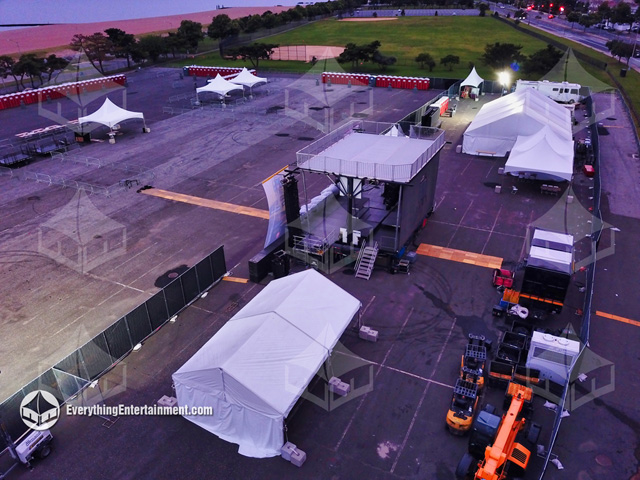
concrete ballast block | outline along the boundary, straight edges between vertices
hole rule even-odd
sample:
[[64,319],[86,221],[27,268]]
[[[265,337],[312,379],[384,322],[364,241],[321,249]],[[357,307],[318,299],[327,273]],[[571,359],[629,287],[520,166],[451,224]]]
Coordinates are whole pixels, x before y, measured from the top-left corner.
[[303,451],[299,449],[295,449],[291,454],[291,460],[290,460],[292,464],[298,467],[300,467],[305,463],[306,459],[306,453]]
[[362,326],[359,331],[359,337],[362,339],[373,342],[376,342],[378,338],[378,331],[374,330],[369,327],[365,326]]
[[281,457],[287,461],[291,461],[292,453],[297,450],[296,449],[296,445],[290,442],[286,442],[281,449]]
[[501,194],[501,185],[496,185],[494,189],[494,192],[499,194],[500,192]]
[[157,401],[157,405],[164,407],[173,407],[177,406],[178,402],[176,397],[169,396],[165,395],[164,395]]
[[341,381],[338,377],[332,377],[329,381],[329,390],[332,392],[337,394],[341,396],[346,396],[350,391],[350,385]]

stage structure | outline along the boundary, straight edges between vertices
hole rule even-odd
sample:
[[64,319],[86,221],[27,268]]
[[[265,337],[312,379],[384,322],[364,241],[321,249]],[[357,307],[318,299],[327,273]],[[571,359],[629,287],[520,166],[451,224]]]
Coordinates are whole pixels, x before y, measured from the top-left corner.
[[[287,233],[292,240],[290,253],[331,271],[357,259],[360,249],[375,247],[390,266],[404,254],[405,246],[417,230],[426,224],[426,218],[433,212],[440,151],[445,143],[443,130],[413,125],[399,125],[375,122],[353,121],[337,129],[297,152],[297,173],[302,173],[303,193],[299,218],[292,222],[289,216]],[[306,173],[324,174],[330,178],[331,184],[309,202],[305,178]]]

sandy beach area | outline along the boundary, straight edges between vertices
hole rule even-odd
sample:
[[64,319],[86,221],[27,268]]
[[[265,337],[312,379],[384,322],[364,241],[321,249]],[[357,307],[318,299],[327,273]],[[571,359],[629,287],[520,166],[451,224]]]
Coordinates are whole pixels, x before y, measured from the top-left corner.
[[204,25],[211,23],[213,17],[219,14],[225,14],[233,19],[255,14],[262,14],[269,10],[276,14],[292,7],[277,7],[240,7],[177,15],[138,19],[90,23],[63,24],[24,28],[0,32],[0,55],[11,55],[15,57],[22,53],[38,50],[56,49],[68,45],[74,35],[79,34],[89,35],[110,28],[118,28],[135,35],[140,35],[151,32],[177,29],[181,21],[186,19],[202,23]]

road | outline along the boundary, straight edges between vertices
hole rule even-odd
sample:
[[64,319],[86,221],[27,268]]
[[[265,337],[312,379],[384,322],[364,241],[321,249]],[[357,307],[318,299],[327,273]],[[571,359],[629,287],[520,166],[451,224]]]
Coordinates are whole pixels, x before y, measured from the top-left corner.
[[[606,31],[601,29],[591,28],[585,28],[577,24],[573,25],[560,16],[557,16],[552,19],[548,18],[549,12],[533,11],[528,11],[528,17],[524,22],[529,25],[552,34],[584,45],[607,55],[609,55],[609,51],[605,45],[610,40],[620,39],[632,43],[638,41],[638,33],[623,33]],[[496,3],[491,3],[492,10],[498,12],[505,17],[509,13],[512,17],[518,9],[510,5],[502,5],[501,7]],[[635,70],[640,72],[640,58],[631,58],[629,66]]]

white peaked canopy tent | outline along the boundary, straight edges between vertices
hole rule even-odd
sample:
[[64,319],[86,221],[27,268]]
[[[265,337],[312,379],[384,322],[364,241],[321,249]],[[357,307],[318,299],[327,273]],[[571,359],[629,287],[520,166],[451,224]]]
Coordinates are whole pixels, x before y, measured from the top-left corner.
[[144,113],[128,111],[116,105],[107,98],[106,98],[102,106],[95,112],[87,116],[79,117],[78,122],[81,125],[92,122],[103,124],[113,130],[114,126],[125,120],[138,118],[143,120],[143,124],[146,129],[146,125],[144,122]]
[[484,81],[484,79],[480,77],[476,71],[475,67],[473,67],[470,73],[467,78],[462,81],[460,87],[460,92],[466,91],[465,87],[469,87],[470,93],[473,93],[477,95],[480,93],[480,86]]
[[484,105],[464,133],[462,149],[463,153],[474,155],[499,156],[505,156],[513,147],[518,137],[532,135],[540,131],[544,126],[548,126],[562,141],[572,142],[571,115],[568,110],[534,89],[526,89],[502,97]]
[[342,334],[362,306],[358,300],[314,270],[307,271],[274,280],[229,321],[172,376],[179,405],[192,407],[203,406],[213,407],[213,416],[184,416],[189,420],[225,440],[239,445],[239,454],[260,458],[279,455],[284,441],[284,420],[313,377],[330,355]]
[[258,77],[250,72],[244,67],[240,73],[234,78],[230,80],[230,82],[236,84],[248,87],[251,91],[254,86],[260,83],[267,83],[268,80],[266,78]]
[[221,96],[225,96],[229,92],[235,90],[242,90],[243,87],[235,84],[228,81],[218,74],[216,77],[204,86],[196,89],[197,95],[205,92],[209,92],[217,94]]
[[573,174],[574,142],[559,138],[548,125],[537,133],[529,136],[519,136],[505,165],[505,172],[514,174],[527,173],[535,174],[537,179],[556,181],[570,181]]

